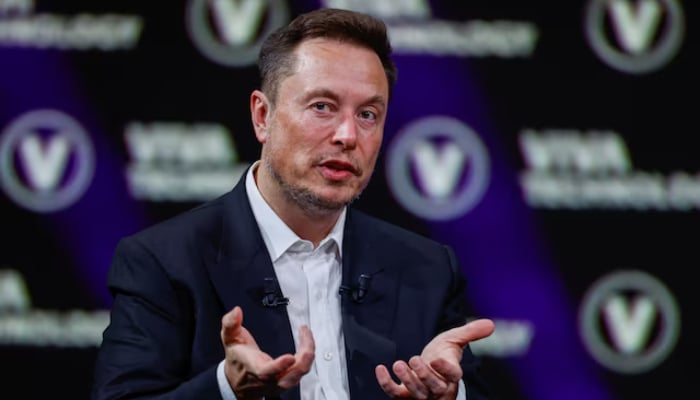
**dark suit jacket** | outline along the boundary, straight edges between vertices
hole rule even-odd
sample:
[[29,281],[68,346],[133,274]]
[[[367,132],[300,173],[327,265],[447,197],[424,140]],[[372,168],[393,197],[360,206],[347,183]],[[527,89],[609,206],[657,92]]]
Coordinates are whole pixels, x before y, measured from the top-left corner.
[[[261,349],[273,356],[296,352],[285,306],[263,307],[263,278],[275,276],[273,266],[246,196],[245,174],[234,189],[221,197],[120,241],[116,249],[107,283],[114,297],[110,324],[105,331],[95,367],[92,399],[220,399],[215,367],[225,357],[220,337],[221,317],[238,304],[244,311],[244,326],[252,333]],[[343,245],[343,284],[352,285],[362,273],[381,271],[373,276],[370,289],[363,302],[357,303],[345,296],[342,301],[342,318],[351,398],[360,400],[386,398],[375,379],[374,367],[381,362],[389,367],[397,359],[407,360],[418,353],[438,332],[465,323],[464,280],[453,253],[448,247],[355,210],[347,211]],[[467,348],[462,359],[469,400],[482,399],[484,388],[476,373],[477,361]],[[281,399],[299,399],[298,386],[282,395]]]

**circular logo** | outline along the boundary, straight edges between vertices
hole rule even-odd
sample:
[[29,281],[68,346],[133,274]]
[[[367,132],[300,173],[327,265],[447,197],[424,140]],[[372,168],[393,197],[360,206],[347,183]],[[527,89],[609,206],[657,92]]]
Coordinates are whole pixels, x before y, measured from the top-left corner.
[[659,69],[668,63],[675,55],[679,49],[683,39],[684,27],[684,16],[680,5],[674,0],[649,0],[643,1],[621,0],[591,0],[588,5],[585,15],[585,34],[592,49],[606,64],[620,71],[637,74],[646,73]]
[[9,124],[0,138],[0,184],[8,196],[18,205],[33,211],[46,213],[65,209],[78,200],[89,186],[94,172],[94,151],[88,135],[81,125],[68,115],[54,110],[37,110],[22,115]]
[[191,38],[200,51],[210,60],[225,66],[245,67],[254,64],[257,60],[258,53],[264,38],[289,21],[289,13],[286,1],[278,0],[191,0],[186,15],[186,23]]
[[431,220],[447,220],[459,217],[473,208],[481,199],[488,185],[490,163],[488,153],[477,134],[469,127],[457,119],[443,116],[434,116],[418,120],[405,127],[398,135],[389,150],[387,158],[387,175],[388,183],[396,200],[404,207],[417,216]]
[[677,341],[680,330],[680,318],[677,304],[673,296],[663,283],[645,272],[632,270],[615,272],[600,279],[590,288],[584,297],[579,317],[580,329],[584,344],[595,359],[603,365],[614,371],[622,373],[641,373],[651,370],[662,362],[672,351]]

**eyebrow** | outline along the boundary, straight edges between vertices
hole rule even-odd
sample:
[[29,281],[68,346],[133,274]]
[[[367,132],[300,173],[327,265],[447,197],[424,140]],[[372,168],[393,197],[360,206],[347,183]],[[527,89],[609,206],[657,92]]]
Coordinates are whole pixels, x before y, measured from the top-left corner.
[[[338,102],[339,97],[336,93],[330,90],[321,88],[313,90],[305,95],[304,98],[308,100],[315,97],[324,97],[332,99]],[[364,105],[374,104],[378,104],[384,109],[386,105],[386,102],[383,96],[379,95],[371,96],[367,101],[363,102]]]
[[377,95],[372,97],[364,104],[378,104],[382,106],[382,108],[385,108],[386,106],[386,102],[383,96],[379,95]]
[[338,95],[334,93],[334,92],[327,89],[315,89],[305,95],[304,98],[307,100],[311,99],[315,97],[325,97],[330,98],[337,101],[338,99]]

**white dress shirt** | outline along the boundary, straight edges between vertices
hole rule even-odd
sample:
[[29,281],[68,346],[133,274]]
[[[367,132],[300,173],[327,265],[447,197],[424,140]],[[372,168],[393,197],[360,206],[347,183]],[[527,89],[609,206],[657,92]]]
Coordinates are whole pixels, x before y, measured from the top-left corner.
[[[339,290],[342,277],[341,270],[341,247],[345,217],[345,209],[329,234],[315,249],[312,242],[299,238],[275,213],[262,197],[254,181],[253,172],[259,163],[248,170],[246,178],[246,189],[251,206],[271,258],[280,289],[289,302],[287,309],[296,347],[299,347],[299,330],[302,325],[306,325],[311,329],[315,344],[315,359],[310,372],[302,377],[300,384],[301,398],[307,400],[350,400],[346,371],[346,364],[343,332],[341,328],[341,310]],[[219,364],[219,383],[224,399],[236,399],[223,373],[223,364]]]
[[[280,219],[263,198],[256,186],[253,173],[260,163],[256,162],[248,171],[246,178],[246,190],[254,215],[271,258],[281,291],[290,300],[287,309],[293,334],[295,346],[299,347],[299,328],[305,324],[311,329],[315,344],[315,359],[309,373],[301,377],[300,388],[301,400],[350,400],[341,316],[341,306],[339,290],[342,277],[342,243],[346,209],[342,212],[331,232],[314,248],[313,243],[300,238]],[[218,384],[224,400],[237,400],[224,374],[222,360],[217,369]],[[465,399],[461,380],[457,399]]]

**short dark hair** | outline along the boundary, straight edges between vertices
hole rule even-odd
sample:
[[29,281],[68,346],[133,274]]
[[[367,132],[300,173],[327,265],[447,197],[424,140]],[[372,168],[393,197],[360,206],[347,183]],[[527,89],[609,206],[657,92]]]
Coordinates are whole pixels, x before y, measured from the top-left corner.
[[383,66],[387,78],[390,97],[397,77],[397,70],[391,57],[392,49],[388,36],[386,25],[382,20],[367,14],[344,9],[322,8],[299,15],[287,25],[280,28],[266,38],[259,53],[258,64],[261,82],[261,88],[269,97],[271,101],[275,103],[280,82],[285,78],[294,73],[295,61],[293,52],[298,45],[305,40],[315,38],[329,38],[362,46],[372,50],[377,54]]

